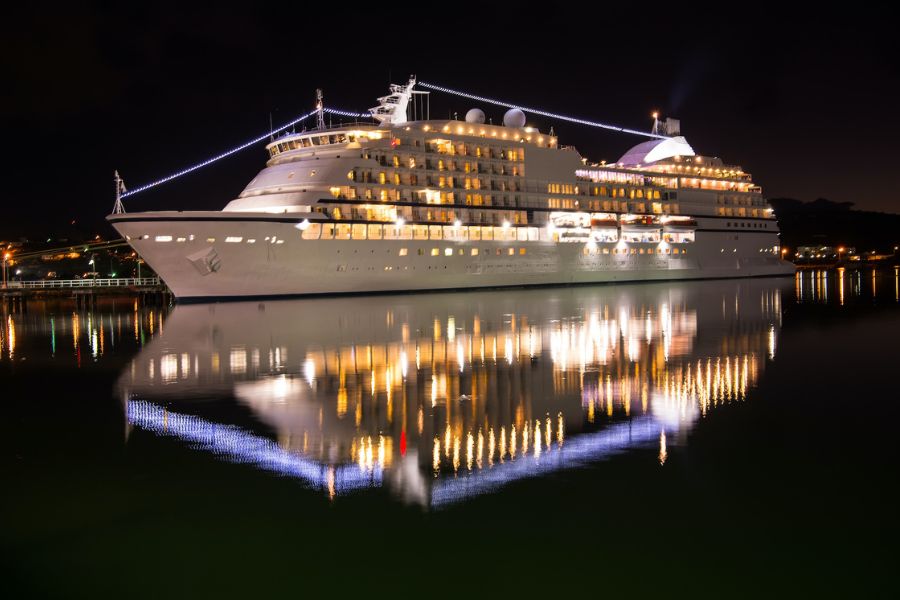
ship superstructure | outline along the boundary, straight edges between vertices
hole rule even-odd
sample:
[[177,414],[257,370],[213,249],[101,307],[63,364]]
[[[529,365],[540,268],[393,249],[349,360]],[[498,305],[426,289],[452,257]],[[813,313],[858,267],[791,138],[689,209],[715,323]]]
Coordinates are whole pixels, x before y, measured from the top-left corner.
[[780,259],[777,223],[759,188],[747,173],[716,158],[696,155],[672,118],[653,127],[664,133],[627,151],[617,163],[592,164],[552,134],[526,125],[523,111],[510,109],[499,126],[487,122],[481,109],[471,109],[464,120],[407,119],[415,79],[396,86],[370,111],[376,122],[356,122],[318,129],[284,135],[267,144],[268,163],[240,194],[219,212],[152,212],[111,215],[108,219],[181,299],[562,284],[634,280],[775,275],[792,272],[793,267]]

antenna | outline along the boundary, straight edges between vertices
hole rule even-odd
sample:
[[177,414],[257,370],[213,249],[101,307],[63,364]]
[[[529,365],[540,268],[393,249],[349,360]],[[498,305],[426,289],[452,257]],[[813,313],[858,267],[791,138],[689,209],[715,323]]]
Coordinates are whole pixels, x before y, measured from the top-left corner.
[[324,110],[323,93],[321,88],[316,90],[316,100],[317,122],[317,127],[320,131],[325,129],[324,114]]
[[115,193],[115,202],[113,212],[113,214],[123,214],[126,212],[123,204],[121,198],[122,193],[126,192],[127,190],[122,179],[119,175],[117,170],[114,171]]
[[269,111],[269,116],[270,132],[269,136],[270,142],[273,142],[274,140],[273,122],[272,115],[271,111]]

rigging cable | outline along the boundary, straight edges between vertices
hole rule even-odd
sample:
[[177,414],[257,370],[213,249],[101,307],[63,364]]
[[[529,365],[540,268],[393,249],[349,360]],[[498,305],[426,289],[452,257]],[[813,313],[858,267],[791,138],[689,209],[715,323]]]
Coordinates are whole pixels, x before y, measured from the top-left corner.
[[419,80],[419,85],[429,89],[478,101],[510,108],[515,108],[530,113],[550,118],[562,120],[579,124],[611,130],[624,133],[659,139],[667,139],[667,136],[660,135],[592,121],[578,118],[561,115],[498,100],[484,97],[440,86]]
[[[155,181],[127,191],[120,195],[124,198],[139,193],[195,171],[252,146],[264,140],[274,134],[294,126],[299,123],[316,114],[316,109],[283,125],[245,143],[218,155]],[[351,117],[358,117],[369,116],[368,113],[364,114],[325,108],[324,111],[335,115]]]

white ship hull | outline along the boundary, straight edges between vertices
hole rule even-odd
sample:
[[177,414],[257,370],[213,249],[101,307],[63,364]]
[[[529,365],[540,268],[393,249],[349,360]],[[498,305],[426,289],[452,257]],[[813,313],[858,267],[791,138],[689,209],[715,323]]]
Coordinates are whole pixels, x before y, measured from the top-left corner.
[[110,221],[180,300],[359,293],[622,282],[792,275],[795,266],[778,258],[779,239],[775,231],[723,231],[724,221],[715,217],[697,219],[696,242],[685,244],[645,243],[598,243],[587,252],[585,244],[547,241],[365,240],[304,240],[296,226],[298,219],[278,216],[188,212],[184,213],[147,213],[110,216]]

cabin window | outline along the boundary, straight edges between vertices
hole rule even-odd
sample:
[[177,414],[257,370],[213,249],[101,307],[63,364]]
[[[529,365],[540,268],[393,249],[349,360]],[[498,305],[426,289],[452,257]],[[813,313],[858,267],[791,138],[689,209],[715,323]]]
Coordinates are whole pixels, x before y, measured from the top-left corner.
[[305,230],[302,231],[301,234],[302,239],[310,240],[319,238],[321,231],[321,224],[317,223],[310,223]]

